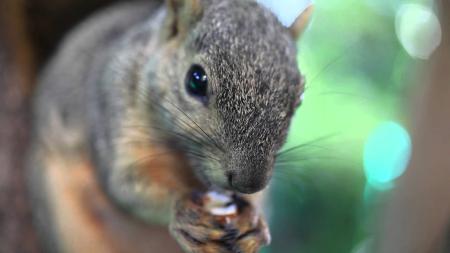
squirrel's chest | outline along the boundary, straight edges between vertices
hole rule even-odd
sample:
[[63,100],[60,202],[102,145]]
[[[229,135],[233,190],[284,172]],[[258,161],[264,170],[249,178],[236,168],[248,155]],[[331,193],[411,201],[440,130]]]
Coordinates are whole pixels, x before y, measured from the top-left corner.
[[[108,252],[147,252],[151,249],[161,253],[169,247],[173,248],[171,252],[179,252],[178,248],[164,226],[150,224],[134,218],[116,206],[101,188],[97,180],[92,166],[88,160],[79,159],[77,163],[69,168],[62,170],[61,163],[67,163],[58,159],[46,157],[52,160],[47,163],[51,165],[45,171],[46,190],[49,204],[53,214],[52,225],[56,227],[58,244],[67,252],[88,252]],[[150,176],[158,178],[160,185],[154,185],[155,204],[160,203],[161,207],[165,206],[171,191],[168,187],[178,187],[173,185],[176,178],[170,178],[175,174],[165,173],[156,169],[149,168]],[[164,169],[163,165],[168,162],[159,161],[154,168]],[[166,211],[166,215],[170,214]]]

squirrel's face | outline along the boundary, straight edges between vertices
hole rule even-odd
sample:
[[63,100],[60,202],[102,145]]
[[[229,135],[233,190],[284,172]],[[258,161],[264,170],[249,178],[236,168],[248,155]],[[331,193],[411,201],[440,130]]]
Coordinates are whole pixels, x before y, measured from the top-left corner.
[[234,0],[226,1],[210,0],[204,2],[198,17],[187,29],[185,36],[173,37],[174,42],[168,44],[164,52],[166,60],[158,65],[159,76],[164,76],[164,91],[159,99],[165,116],[160,123],[171,132],[171,140],[184,151],[193,169],[204,182],[210,185],[233,190],[243,193],[252,193],[260,190],[266,186],[272,174],[276,154],[284,142],[287,134],[288,127],[303,90],[303,82],[297,66],[295,42],[288,29],[282,26],[274,15],[254,2]]

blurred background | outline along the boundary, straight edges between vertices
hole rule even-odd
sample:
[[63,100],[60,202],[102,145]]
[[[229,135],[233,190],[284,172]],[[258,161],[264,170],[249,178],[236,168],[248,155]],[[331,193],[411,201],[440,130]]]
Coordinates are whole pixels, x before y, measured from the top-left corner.
[[[412,154],[412,132],[418,91],[422,90],[423,73],[431,55],[441,43],[442,36],[441,25],[437,17],[439,10],[435,2],[428,0],[315,0],[313,18],[298,44],[298,59],[302,73],[306,78],[306,88],[302,105],[296,114],[287,143],[277,162],[274,178],[270,187],[270,204],[268,210],[273,238],[272,245],[263,251],[274,253],[359,253],[370,252],[380,220],[380,213],[406,171]],[[21,170],[22,162],[19,154],[25,150],[28,134],[28,99],[33,87],[33,81],[42,65],[49,57],[66,31],[89,14],[112,1],[0,0],[0,7],[0,113],[1,134],[0,143],[0,207],[0,220],[0,252],[34,252],[35,237],[29,226],[29,213],[26,198],[23,194],[24,179]],[[303,10],[311,1],[295,0],[260,0],[263,4],[272,9],[286,26]],[[26,236],[28,244],[22,244]]]
[[[296,115],[291,129],[289,141],[285,147],[286,153],[279,158],[271,190],[271,215],[273,243],[268,252],[362,253],[369,252],[378,220],[378,213],[396,185],[397,180],[404,173],[411,154],[411,139],[410,134],[413,103],[427,60],[441,41],[441,29],[434,2],[427,0],[315,0],[312,22],[299,42],[298,59],[302,73],[307,77],[303,103]],[[292,13],[309,5],[311,1],[261,1],[274,10],[284,23],[292,22]]]

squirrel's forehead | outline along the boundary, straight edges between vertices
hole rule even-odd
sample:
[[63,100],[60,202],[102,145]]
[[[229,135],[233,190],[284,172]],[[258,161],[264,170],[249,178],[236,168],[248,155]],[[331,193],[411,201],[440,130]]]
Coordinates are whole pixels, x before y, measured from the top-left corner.
[[209,6],[205,10],[203,14],[202,22],[210,27],[212,31],[220,31],[225,33],[238,35],[245,31],[246,34],[264,34],[279,33],[285,30],[274,14],[270,11],[254,1],[230,0],[225,1],[221,0],[219,1],[215,1]]
[[234,44],[220,43],[216,45],[211,43],[207,43],[207,47],[201,52],[201,56],[216,79],[222,80],[223,79],[239,83],[277,85],[284,83],[294,83],[299,82],[299,73],[296,58],[296,52],[294,48],[282,44],[264,43],[258,42],[252,43],[244,42],[240,43],[235,40]]
[[[210,67],[215,69],[214,74],[217,79],[233,80],[237,83],[276,85],[283,81],[290,84],[297,81],[298,75],[298,69],[296,61],[296,46],[286,29],[281,24],[273,13],[253,1],[231,0],[212,0],[211,5],[205,10],[204,15],[191,37],[194,49],[204,58]],[[245,81],[235,79],[245,77]]]
[[191,34],[195,49],[209,53],[214,53],[214,51],[219,49],[238,54],[252,54],[256,53],[270,57],[291,57],[295,52],[295,44],[287,30],[278,20],[273,13],[253,1],[227,0],[214,4],[205,10],[204,15],[195,30],[196,31]]

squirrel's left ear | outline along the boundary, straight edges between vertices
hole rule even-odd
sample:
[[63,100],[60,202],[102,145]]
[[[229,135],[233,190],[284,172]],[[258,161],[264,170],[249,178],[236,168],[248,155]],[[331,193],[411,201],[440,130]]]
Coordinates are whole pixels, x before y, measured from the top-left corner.
[[313,5],[310,5],[297,17],[293,24],[289,27],[289,31],[291,35],[294,39],[295,40],[299,39],[300,35],[303,33],[307,26],[310,20],[313,10]]
[[167,15],[165,23],[165,38],[170,39],[174,37],[186,35],[193,24],[201,18],[202,12],[201,0],[165,0],[167,9]]

